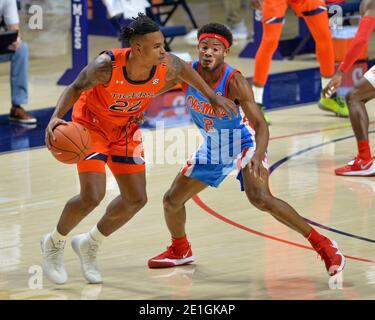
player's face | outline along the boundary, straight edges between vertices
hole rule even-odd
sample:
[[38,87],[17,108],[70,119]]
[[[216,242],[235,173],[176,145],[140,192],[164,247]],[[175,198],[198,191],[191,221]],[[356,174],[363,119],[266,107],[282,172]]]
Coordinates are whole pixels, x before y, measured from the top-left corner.
[[212,71],[223,64],[225,56],[228,54],[229,50],[225,48],[224,44],[220,41],[214,38],[207,38],[202,40],[198,46],[199,54],[199,59],[203,69],[208,71]]
[[158,65],[165,60],[166,55],[166,51],[164,47],[164,38],[163,34],[159,31],[153,32],[142,36],[139,42],[139,52],[142,57],[142,61],[146,64],[153,65]]

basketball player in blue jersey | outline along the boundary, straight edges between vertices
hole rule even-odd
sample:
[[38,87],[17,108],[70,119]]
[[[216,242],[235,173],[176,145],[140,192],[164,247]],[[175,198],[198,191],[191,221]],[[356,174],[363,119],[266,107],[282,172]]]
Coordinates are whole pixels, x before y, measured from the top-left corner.
[[300,233],[308,240],[324,261],[328,274],[333,275],[343,270],[345,263],[345,258],[338,248],[335,242],[320,234],[314,229],[287,203],[273,196],[270,191],[268,184],[269,175],[266,154],[269,137],[268,127],[260,110],[255,102],[250,84],[240,72],[224,62],[232,42],[232,35],[228,28],[220,24],[211,23],[204,26],[198,31],[198,39],[199,61],[193,61],[192,66],[211,87],[217,95],[222,95],[234,101],[239,109],[238,116],[232,114],[230,118],[226,112],[215,115],[207,99],[190,85],[184,84],[186,104],[194,122],[200,130],[204,138],[204,142],[188,161],[186,166],[178,173],[170,188],[165,194],[163,199],[165,220],[172,237],[172,243],[166,251],[152,258],[148,262],[149,268],[163,268],[189,264],[194,261],[192,250],[185,231],[186,214],[185,203],[195,195],[209,186],[217,187],[235,168],[239,170],[238,178],[250,202],[259,209],[269,213],[280,222]]

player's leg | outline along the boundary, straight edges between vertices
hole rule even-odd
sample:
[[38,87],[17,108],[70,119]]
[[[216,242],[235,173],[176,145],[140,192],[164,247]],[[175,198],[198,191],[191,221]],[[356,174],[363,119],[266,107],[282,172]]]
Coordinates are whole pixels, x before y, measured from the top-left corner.
[[[350,118],[351,122],[357,141],[364,140],[368,140],[368,136],[369,120],[368,115],[365,104],[369,101],[375,98],[375,88],[364,76],[359,82],[352,91],[347,94],[347,99],[349,107],[350,113]],[[375,68],[372,69],[375,71]]]
[[[70,231],[84,218],[97,207],[105,196],[106,186],[106,174],[103,172],[81,172],[79,175],[80,187],[81,189],[79,194],[68,200],[64,208],[56,229],[60,235],[67,236]],[[97,160],[99,162],[104,166],[104,162]]]
[[107,237],[127,223],[134,215],[144,207],[147,202],[145,171],[135,173],[118,175],[115,176],[121,194],[111,201],[107,207],[105,214],[99,222],[98,221],[97,228],[100,233]]
[[337,244],[319,233],[309,225],[305,221],[289,204],[284,201],[273,196],[270,191],[268,183],[269,175],[268,170],[262,166],[261,171],[262,169],[261,179],[257,178],[247,165],[242,171],[245,192],[250,202],[260,210],[270,213],[272,216],[285,225],[293,229],[305,237],[310,242],[312,246],[320,255],[324,261],[327,271],[331,276],[342,270],[345,264],[345,259],[337,247]]
[[171,186],[165,194],[163,198],[163,203],[165,220],[172,237],[173,238],[180,238],[186,236],[185,228],[186,218],[186,214],[185,203],[194,195],[205,189],[208,185],[196,179],[184,176],[183,174],[179,173],[176,177]]
[[176,177],[171,186],[165,194],[163,199],[164,213],[165,220],[172,238],[172,245],[168,247],[166,251],[152,258],[148,262],[148,266],[151,268],[155,268],[170,267],[192,263],[194,259],[190,245],[187,238],[185,230],[186,214],[185,203],[194,195],[205,189],[208,185],[205,183],[196,179],[188,177],[181,173],[179,173]]
[[[128,126],[124,133],[123,128],[119,128],[119,133],[120,141],[111,147],[111,155],[108,161],[108,165],[116,179],[120,191],[120,195],[110,202],[103,217],[97,225],[97,229],[105,238],[121,227],[133,217],[147,202],[144,151],[141,139],[142,139],[141,132],[137,124],[133,123]],[[124,149],[126,154],[124,156]]]
[[90,134],[92,143],[88,152],[89,156],[77,164],[81,189],[79,194],[68,201],[65,206],[57,226],[52,233],[44,236],[41,243],[43,258],[43,265],[45,273],[50,280],[56,283],[64,283],[67,279],[66,272],[63,265],[63,252],[66,241],[66,237],[71,230],[85,217],[95,208],[99,205],[105,194],[106,186],[106,176],[105,167],[108,157],[107,155],[109,151],[107,138],[103,135],[102,130],[97,129],[90,121],[90,116],[85,113],[86,106],[82,104],[76,104],[73,113],[73,121],[77,121],[86,127]]
[[[265,0],[263,6],[262,14],[263,32],[262,39],[255,58],[253,89],[255,101],[263,109],[263,98],[264,88],[266,84],[270,68],[273,55],[277,49],[283,26],[284,18],[287,7],[287,0]],[[265,116],[267,123],[270,123],[269,117]]]
[[128,221],[144,206],[147,201],[144,154],[141,139],[141,133],[137,125],[128,125],[125,131],[123,127],[110,127],[109,141],[117,141],[111,144],[107,163],[116,179],[120,191],[120,195],[113,199],[107,207],[104,215],[97,225],[94,226],[89,232],[75,236],[72,240],[72,247],[80,259],[82,272],[87,281],[91,283],[100,283],[102,278],[97,265],[96,256],[99,248],[103,240],[121,227]]
[[147,202],[146,187],[145,168],[144,164],[136,165],[125,164],[121,162],[115,164],[112,159],[108,161],[108,165],[111,169],[115,177],[121,194],[111,201],[107,207],[104,215],[101,219],[89,232],[72,237],[72,246],[74,250],[79,257],[81,262],[81,270],[86,280],[90,283],[98,283],[102,282],[102,278],[96,260],[97,253],[102,241],[129,221]]
[[375,67],[372,67],[356,85],[354,89],[347,94],[347,100],[349,107],[351,124],[357,140],[358,153],[355,159],[352,163],[336,169],[335,172],[337,175],[356,176],[375,176],[375,162],[372,157],[368,134],[369,124],[369,119],[365,104],[369,101],[375,98]]
[[57,227],[50,233],[44,235],[41,241],[41,246],[43,258],[43,270],[48,279],[55,283],[60,284],[65,283],[67,279],[67,275],[63,261],[63,254],[66,241],[66,237],[70,231],[100,203],[105,194],[106,176],[104,170],[104,162],[99,160],[92,160],[88,162],[93,169],[101,172],[80,172],[79,177],[81,188],[80,194],[70,199],[66,204],[60,217]]
[[[320,66],[322,90],[328,84],[335,72],[334,63],[334,51],[331,33],[330,31],[328,15],[323,3],[319,0],[307,0],[305,1],[292,1],[290,2],[294,10],[298,16],[302,16],[308,27],[316,44],[316,53]],[[319,102],[319,107],[324,110],[334,112],[337,116],[348,117],[349,113],[347,105],[343,99],[336,95],[331,96],[333,97],[327,98],[322,97]]]

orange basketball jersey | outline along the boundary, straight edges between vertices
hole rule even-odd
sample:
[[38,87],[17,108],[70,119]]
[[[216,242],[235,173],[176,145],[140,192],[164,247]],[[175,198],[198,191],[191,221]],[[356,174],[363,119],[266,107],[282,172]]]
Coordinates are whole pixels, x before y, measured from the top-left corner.
[[143,81],[132,81],[127,75],[126,66],[131,50],[130,48],[118,48],[105,51],[112,58],[112,73],[111,80],[106,85],[100,84],[82,93],[78,101],[75,103],[73,111],[73,118],[79,118],[84,116],[86,108],[98,118],[108,121],[116,126],[122,126],[126,125],[131,117],[136,116],[145,111],[152,99],[166,84],[166,77],[167,67],[162,64],[153,67],[150,73],[149,78]]

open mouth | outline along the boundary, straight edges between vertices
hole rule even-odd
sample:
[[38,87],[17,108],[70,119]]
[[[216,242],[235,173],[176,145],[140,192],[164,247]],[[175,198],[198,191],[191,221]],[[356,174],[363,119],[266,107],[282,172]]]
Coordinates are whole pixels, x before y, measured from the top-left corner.
[[203,60],[202,63],[204,65],[209,65],[213,63],[213,60]]

